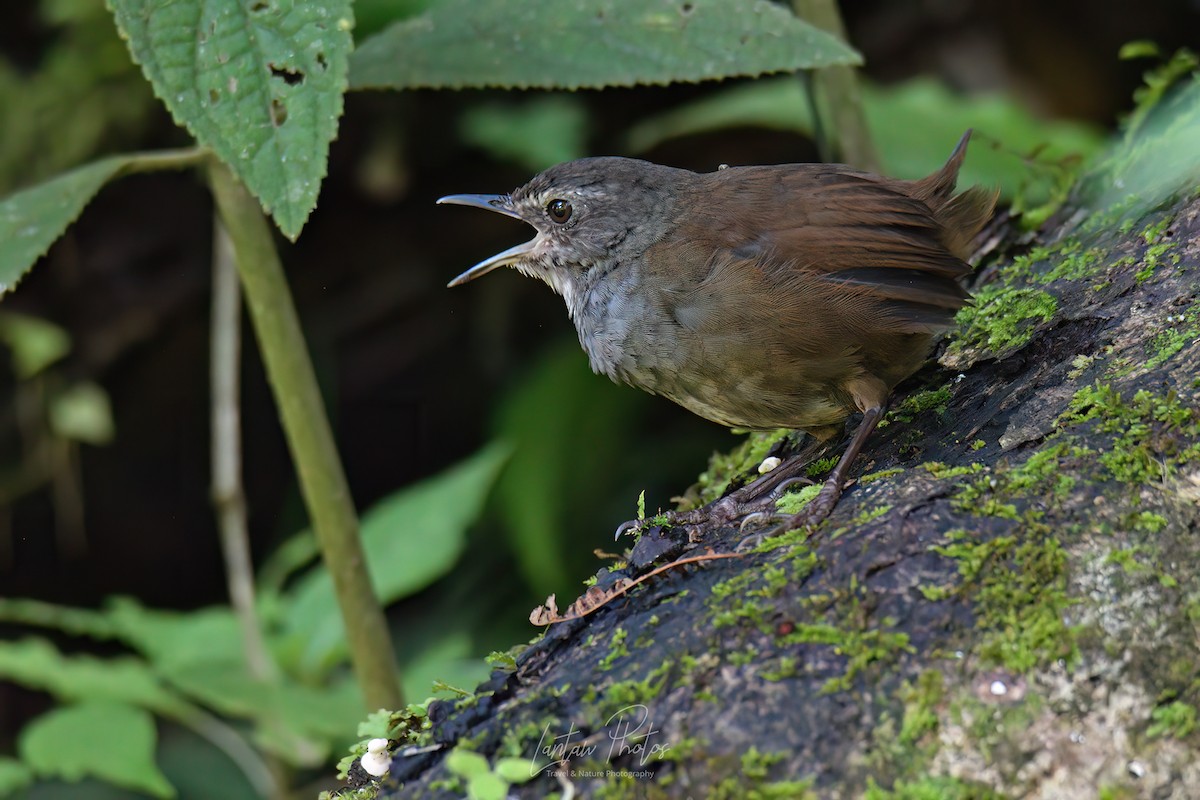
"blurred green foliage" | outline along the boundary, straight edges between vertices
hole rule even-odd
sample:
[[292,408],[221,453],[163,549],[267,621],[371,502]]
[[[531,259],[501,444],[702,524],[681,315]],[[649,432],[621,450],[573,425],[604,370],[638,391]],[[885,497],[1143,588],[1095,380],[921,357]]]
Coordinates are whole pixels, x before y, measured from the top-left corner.
[[[1005,200],[1021,196],[1032,206],[1048,199],[1083,160],[1097,152],[1103,141],[1102,131],[1079,122],[1039,120],[1014,100],[1000,95],[963,97],[934,78],[921,77],[886,87],[868,85],[863,88],[864,110],[887,174],[910,180],[926,176],[942,166],[962,132],[971,127],[975,130],[969,155],[960,177],[961,185],[981,184],[999,187]],[[813,123],[800,81],[790,77],[760,80],[734,86],[641,122],[630,131],[626,140],[631,151],[642,152],[671,139],[716,130],[757,126],[812,135]]]
[[[0,622],[57,631],[75,637],[119,644],[133,654],[112,658],[64,654],[46,640],[30,637],[0,644],[0,678],[53,694],[62,704],[21,731],[17,745],[29,774],[73,780],[87,774],[168,797],[154,764],[154,735],[120,738],[126,721],[131,731],[152,713],[187,727],[223,749],[243,735],[211,713],[249,725],[255,746],[293,767],[316,767],[351,741],[355,722],[362,716],[362,700],[351,677],[331,667],[346,664],[345,640],[335,632],[340,620],[323,565],[307,566],[283,588],[261,587],[261,622],[280,674],[270,681],[253,676],[246,664],[238,622],[227,606],[184,613],[151,610],[130,599],[114,599],[101,611],[62,607],[31,600],[0,599]],[[395,493],[364,514],[363,532],[371,570],[381,602],[390,603],[412,594],[452,570],[463,546],[465,531],[475,520],[508,453],[504,446],[491,446],[452,470]],[[474,659],[464,671],[471,645],[446,608],[426,612],[448,634],[413,661],[405,675],[409,696],[429,696],[432,675],[473,683],[487,674],[482,662]],[[46,759],[47,728],[59,731],[64,721],[93,713],[93,702],[120,711],[107,737],[121,742],[123,757],[104,768],[89,753],[75,753],[76,738],[60,736],[58,758]],[[271,771],[247,748],[241,766],[253,782]]]
[[497,484],[496,500],[513,555],[528,585],[541,597],[571,585],[563,532],[569,529],[569,519],[584,508],[596,482],[617,471],[631,443],[627,432],[634,428],[633,419],[643,400],[637,393],[591,373],[575,341],[565,341],[545,353],[498,406],[495,425],[496,436],[517,445],[511,461]]
[[459,134],[464,142],[485,149],[495,158],[516,163],[532,172],[539,172],[555,164],[576,159],[586,155],[588,117],[585,103],[577,96],[562,94],[527,97],[517,102],[487,102],[468,108],[460,119]]
[[152,118],[155,105],[154,97],[117,34],[103,0],[44,0],[36,7],[41,20],[54,34],[35,68],[26,71],[0,57],[0,108],[5,109],[0,144],[0,193],[39,180],[76,165],[105,150],[135,142]]

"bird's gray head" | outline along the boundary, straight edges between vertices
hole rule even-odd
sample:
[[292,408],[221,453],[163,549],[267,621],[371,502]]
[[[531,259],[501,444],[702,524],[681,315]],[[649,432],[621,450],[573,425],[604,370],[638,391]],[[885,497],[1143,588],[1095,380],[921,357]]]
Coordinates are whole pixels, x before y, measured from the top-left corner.
[[512,266],[524,274],[542,279],[570,302],[581,284],[591,284],[628,259],[637,259],[673,225],[674,205],[679,182],[694,174],[638,160],[611,157],[574,160],[548,169],[509,195],[451,195],[437,200],[439,204],[469,205],[501,213],[525,221],[537,230],[535,238],[486,259],[449,282],[451,287],[466,283],[502,266]]

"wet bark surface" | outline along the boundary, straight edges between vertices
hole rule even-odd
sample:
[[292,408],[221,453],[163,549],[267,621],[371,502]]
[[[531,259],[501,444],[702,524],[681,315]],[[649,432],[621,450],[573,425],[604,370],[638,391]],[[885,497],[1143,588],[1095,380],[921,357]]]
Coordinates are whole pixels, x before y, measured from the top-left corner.
[[[937,360],[897,393],[885,426],[872,438],[837,509],[816,530],[789,532],[740,557],[691,563],[655,575],[582,618],[555,624],[466,699],[431,706],[433,749],[396,757],[382,794],[404,798],[464,796],[468,778],[446,768],[455,749],[528,760],[535,776],[523,783],[505,778],[515,796],[652,797],[929,797],[1200,797],[1197,724],[1200,604],[1200,200],[1193,188],[1158,203],[1127,195],[1104,201],[1094,185],[1030,241],[981,271],[977,306],[939,349]],[[617,568],[598,577],[601,591],[680,558],[733,551],[743,534],[734,529],[648,528]],[[752,455],[713,464],[706,479],[748,481],[768,442]],[[787,437],[771,447],[785,453],[796,445]]]

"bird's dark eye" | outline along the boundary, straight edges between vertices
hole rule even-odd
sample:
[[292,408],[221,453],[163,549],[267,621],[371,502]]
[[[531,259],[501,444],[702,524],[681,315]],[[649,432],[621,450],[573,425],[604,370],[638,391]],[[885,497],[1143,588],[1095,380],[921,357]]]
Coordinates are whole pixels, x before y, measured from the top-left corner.
[[546,207],[547,212],[553,221],[559,224],[565,224],[571,217],[573,209],[570,202],[562,199],[554,199],[549,202]]

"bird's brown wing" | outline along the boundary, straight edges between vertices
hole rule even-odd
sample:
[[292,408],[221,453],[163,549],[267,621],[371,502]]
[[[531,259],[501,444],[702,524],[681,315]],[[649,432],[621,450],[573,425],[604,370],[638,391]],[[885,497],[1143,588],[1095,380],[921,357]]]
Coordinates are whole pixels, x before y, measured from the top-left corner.
[[[969,303],[969,296],[958,281],[972,269],[949,247],[963,237],[948,230],[941,211],[948,208],[953,223],[967,210],[980,217],[979,203],[963,203],[958,198],[927,200],[912,195],[926,183],[891,181],[833,165],[797,165],[731,169],[707,175],[698,184],[698,205],[706,211],[680,221],[681,227],[695,227],[679,238],[716,244],[716,257],[756,263],[785,282],[790,272],[813,274],[856,297],[874,298],[894,321],[895,331],[928,331],[947,326],[958,309]],[[969,199],[985,200],[989,212],[992,200],[972,195]]]

